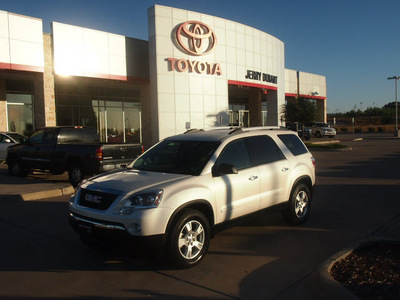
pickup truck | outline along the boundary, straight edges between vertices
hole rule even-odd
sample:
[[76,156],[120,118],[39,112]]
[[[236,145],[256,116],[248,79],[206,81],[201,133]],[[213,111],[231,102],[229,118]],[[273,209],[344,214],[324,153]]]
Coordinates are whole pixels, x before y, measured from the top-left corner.
[[33,132],[27,140],[17,145],[10,146],[7,151],[6,163],[10,174],[16,176],[24,176],[30,170],[48,171],[54,174],[61,174],[67,171],[69,180],[75,188],[85,176],[92,175],[123,167],[132,162],[137,157],[143,153],[143,148],[141,144],[101,144],[99,137],[95,128],[76,126],[67,126],[65,127],[50,127],[39,129]]

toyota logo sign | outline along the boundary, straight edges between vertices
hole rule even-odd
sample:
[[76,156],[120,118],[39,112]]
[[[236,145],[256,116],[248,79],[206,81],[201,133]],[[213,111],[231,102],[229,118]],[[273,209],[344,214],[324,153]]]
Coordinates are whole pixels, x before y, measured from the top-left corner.
[[200,56],[208,54],[213,51],[216,45],[216,36],[213,30],[207,25],[201,22],[197,21],[189,21],[180,25],[177,30],[176,33],[177,40],[180,46],[188,53],[192,55]]

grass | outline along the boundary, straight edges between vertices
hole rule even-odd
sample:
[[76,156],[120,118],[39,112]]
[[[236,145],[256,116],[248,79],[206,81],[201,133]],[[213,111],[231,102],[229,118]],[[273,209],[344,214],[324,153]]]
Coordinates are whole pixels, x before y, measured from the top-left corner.
[[310,149],[334,149],[332,150],[339,149],[347,149],[350,147],[348,146],[343,144],[337,143],[319,144],[309,143],[305,143],[306,147]]

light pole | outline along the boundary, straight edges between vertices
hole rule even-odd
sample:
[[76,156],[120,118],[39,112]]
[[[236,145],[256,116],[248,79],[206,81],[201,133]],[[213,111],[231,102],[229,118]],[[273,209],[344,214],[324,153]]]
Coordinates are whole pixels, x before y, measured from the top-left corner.
[[400,78],[400,76],[392,76],[394,77],[389,77],[386,79],[391,80],[395,79],[395,91],[396,113],[396,117],[395,115],[396,120],[396,124],[395,135],[396,137],[400,137],[398,127],[398,96],[397,98],[398,92],[398,81]]

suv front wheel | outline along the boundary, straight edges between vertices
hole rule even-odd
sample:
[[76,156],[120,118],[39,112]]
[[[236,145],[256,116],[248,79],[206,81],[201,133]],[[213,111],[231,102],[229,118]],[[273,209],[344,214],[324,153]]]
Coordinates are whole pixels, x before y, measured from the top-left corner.
[[297,225],[305,222],[310,212],[311,206],[311,196],[309,188],[304,184],[301,183],[296,186],[291,194],[291,197],[288,204],[286,209],[284,212],[284,217],[289,223],[293,225]]
[[210,226],[208,221],[204,214],[199,211],[192,209],[187,209],[179,216],[172,228],[170,233],[171,237],[168,248],[170,261],[177,267],[182,268],[191,267],[200,262],[204,256],[208,248],[210,240]]

